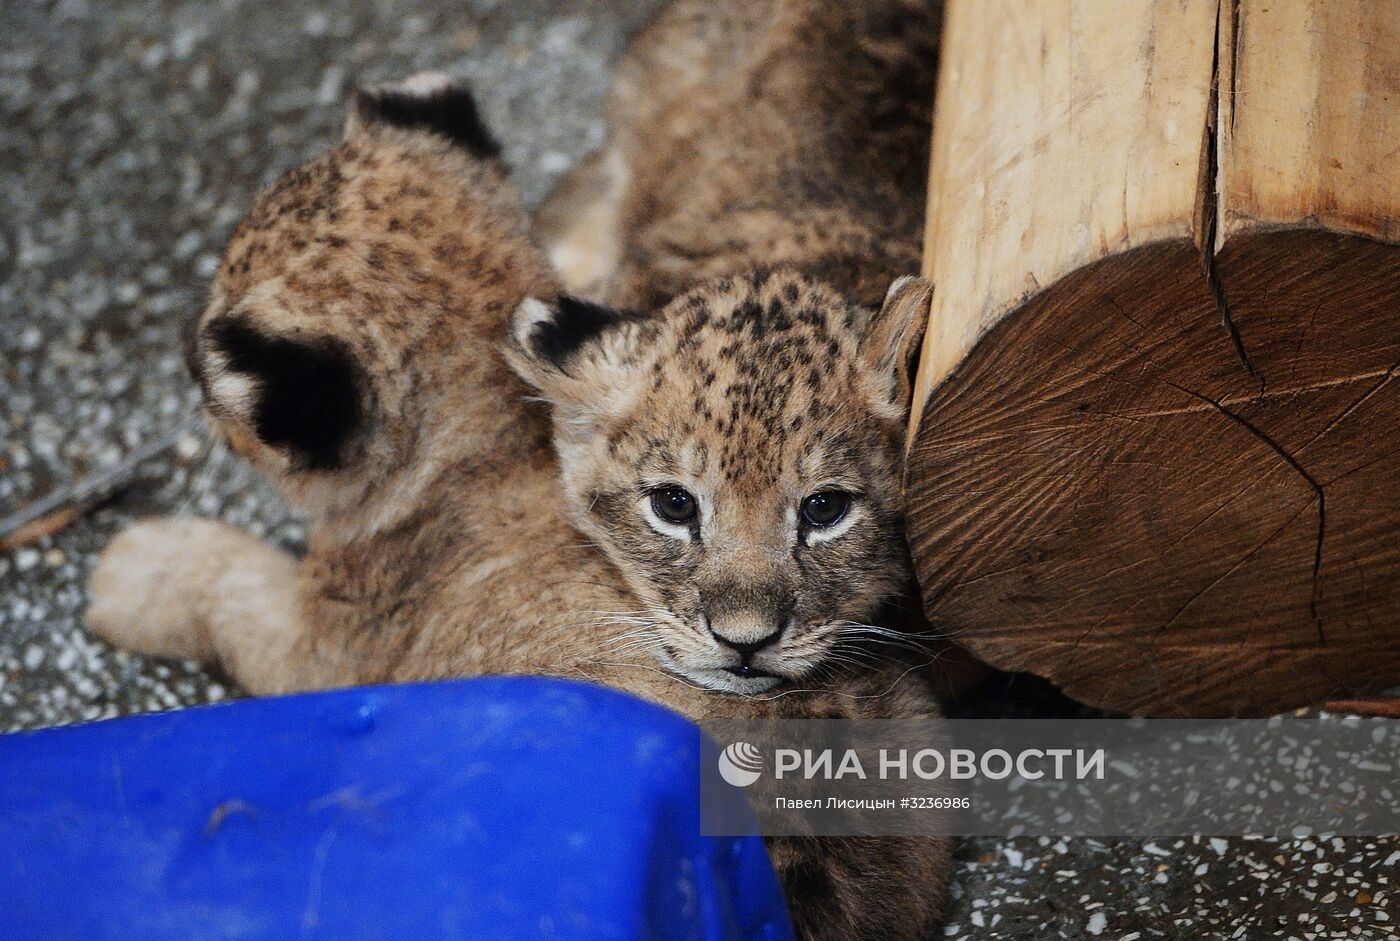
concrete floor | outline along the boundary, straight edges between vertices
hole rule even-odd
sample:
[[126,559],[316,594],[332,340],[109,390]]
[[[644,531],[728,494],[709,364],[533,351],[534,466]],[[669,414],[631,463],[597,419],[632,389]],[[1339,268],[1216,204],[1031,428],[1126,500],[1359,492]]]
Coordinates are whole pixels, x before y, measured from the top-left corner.
[[[139,465],[110,498],[49,539],[0,557],[0,729],[28,728],[217,700],[237,692],[192,664],[154,663],[113,651],[82,633],[83,585],[98,550],[119,528],[138,516],[189,513],[219,517],[289,545],[301,540],[301,530],[267,489],[192,423],[197,396],[179,361],[178,327],[198,309],[221,244],[260,186],[337,138],[349,86],[432,67],[470,80],[529,200],[537,201],[565,169],[602,140],[600,109],[611,59],[656,3],[463,0],[433,6],[401,0],[333,0],[306,7],[232,0],[10,0],[0,8],[0,518],[77,480],[119,465],[144,445],[169,437],[174,446]],[[962,845],[947,938],[1384,938],[1397,936],[1393,881],[1400,872],[1400,839],[1371,840],[975,840]]]

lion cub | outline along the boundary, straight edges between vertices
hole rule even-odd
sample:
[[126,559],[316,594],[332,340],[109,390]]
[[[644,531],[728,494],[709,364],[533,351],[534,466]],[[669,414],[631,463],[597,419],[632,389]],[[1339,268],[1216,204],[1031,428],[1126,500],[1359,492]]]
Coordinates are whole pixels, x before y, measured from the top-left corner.
[[[881,603],[895,597],[917,612],[902,525],[902,438],[929,285],[897,278],[918,269],[940,20],[938,3],[927,0],[674,0],[636,37],[619,65],[607,109],[609,141],[552,194],[535,221],[566,289],[605,306],[531,304],[526,312],[555,359],[570,357],[564,379],[539,363],[516,366],[566,417],[555,436],[577,524],[605,550],[662,626],[657,650],[670,669],[702,685],[750,692],[807,673],[853,636],[880,637]],[[956,655],[941,662],[952,687],[976,679],[976,667]],[[568,344],[552,341],[557,321],[571,331]],[[917,614],[904,627],[927,631]]]
[[[213,429],[274,479],[309,521],[309,548],[300,561],[222,523],[187,519],[138,523],[110,544],[92,578],[89,624],[111,642],[140,652],[215,661],[252,693],[490,673],[540,673],[596,680],[668,705],[694,718],[936,716],[936,703],[907,664],[889,659],[852,674],[843,653],[868,635],[846,622],[863,620],[895,582],[896,468],[909,316],[926,295],[918,282],[901,284],[880,313],[853,306],[794,273],[759,274],[704,289],[662,318],[618,313],[563,297],[468,94],[430,76],[359,95],[342,145],[292,171],[264,193],[233,235],[187,352]],[[948,840],[776,839],[769,844],[801,935],[814,938],[915,938],[936,922],[949,871]]]

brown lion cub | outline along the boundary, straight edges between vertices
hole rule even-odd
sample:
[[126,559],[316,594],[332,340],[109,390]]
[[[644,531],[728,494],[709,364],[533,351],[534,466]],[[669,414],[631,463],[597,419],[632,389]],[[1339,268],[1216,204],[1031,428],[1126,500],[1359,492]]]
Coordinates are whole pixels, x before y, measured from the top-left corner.
[[515,366],[556,407],[556,442],[574,522],[606,552],[647,606],[658,655],[670,670],[703,686],[751,693],[808,674],[854,634],[881,630],[863,625],[912,582],[903,533],[900,447],[929,285],[896,278],[918,268],[939,28],[939,5],[928,0],[675,0],[634,39],[618,69],[609,104],[610,142],[554,192],[535,220],[566,289],[603,304],[529,302],[517,318]]
[[[216,661],[252,693],[490,673],[540,673],[595,680],[671,706],[692,717],[906,717],[938,714],[918,672],[890,657],[855,673],[846,668],[877,629],[860,626],[898,580],[897,465],[909,323],[927,295],[918,282],[900,284],[877,314],[789,272],[747,276],[707,288],[662,317],[621,314],[563,297],[468,94],[434,78],[360,94],[340,146],[292,171],[261,196],[233,236],[188,349],[211,425],[240,453],[270,474],[309,521],[309,548],[300,561],[220,522],[189,520],[141,522],[110,544],[92,578],[89,624],[112,643],[146,653]],[[769,845],[800,934],[810,938],[917,938],[936,924],[950,869],[948,840],[775,839]]]

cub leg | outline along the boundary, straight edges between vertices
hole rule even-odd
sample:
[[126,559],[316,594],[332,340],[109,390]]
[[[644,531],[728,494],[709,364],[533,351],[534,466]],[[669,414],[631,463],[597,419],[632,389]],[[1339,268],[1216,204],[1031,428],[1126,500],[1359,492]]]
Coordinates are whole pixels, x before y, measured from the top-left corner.
[[139,522],[122,533],[107,546],[90,580],[89,628],[115,646],[155,657],[179,657],[219,663],[239,685],[256,695],[323,685],[310,675],[306,632],[297,593],[298,560],[227,524],[203,519],[181,518]]

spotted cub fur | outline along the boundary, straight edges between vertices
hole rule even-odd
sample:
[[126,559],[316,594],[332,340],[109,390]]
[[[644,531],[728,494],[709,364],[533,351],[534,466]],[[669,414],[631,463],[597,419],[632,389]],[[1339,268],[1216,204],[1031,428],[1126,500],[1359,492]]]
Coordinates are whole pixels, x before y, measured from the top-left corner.
[[[737,345],[713,364],[711,420],[749,440],[822,402],[804,422],[828,428],[820,454],[778,449],[813,481],[874,490],[888,481],[865,475],[867,439],[843,424],[894,410],[879,377],[896,375],[880,355],[891,319],[841,305],[801,278],[779,273],[704,290],[693,312],[713,321],[688,339],[661,321],[567,300],[536,242],[468,94],[436,78],[360,94],[341,145],[290,173],[260,197],[229,243],[208,304],[190,335],[188,354],[213,429],[275,481],[310,523],[307,551],[300,560],[219,522],[177,519],[139,523],[112,541],[92,578],[89,623],[97,633],[130,650],[216,661],[251,693],[489,673],[540,673],[607,683],[699,718],[900,717],[937,715],[936,703],[911,664],[887,657],[858,672],[819,654],[821,602],[800,599],[804,565],[818,564],[871,602],[884,583],[873,548],[820,561],[758,537],[744,555],[702,558],[690,543],[649,529],[656,560],[673,575],[638,578],[635,558],[619,567],[613,553],[641,536],[637,466],[667,475],[721,473],[739,495],[769,491],[768,475],[744,485],[750,467],[718,437],[703,460],[660,432],[645,432],[644,410],[684,398],[695,374],[653,365],[676,344]],[[774,839],[768,844],[803,938],[918,938],[936,921],[947,883],[950,847],[945,839]],[[734,586],[732,610],[766,610],[759,596],[782,577],[792,593],[788,638],[781,662],[754,659],[750,667],[794,679],[779,695],[736,695],[707,687],[746,691],[741,649],[712,646],[703,662],[680,648],[669,671],[653,640],[663,632],[698,631],[679,602],[653,585],[685,583],[713,564],[738,580],[761,556],[763,577]],[[842,389],[867,397],[831,413],[831,400],[796,387],[764,404],[778,379],[736,348],[789,332],[817,343],[820,321],[839,355],[859,358]],[[750,539],[742,512],[698,527],[736,544]],[[883,527],[892,511],[872,501],[828,551],[864,525]],[[727,300],[749,291],[782,302],[743,313]],[[712,606],[714,628],[739,631],[743,620]],[[762,533],[773,531],[771,496],[762,496]],[[580,498],[608,506],[591,524]],[[893,444],[890,420],[872,432]],[[773,356],[806,356],[795,342]],[[821,375],[846,375],[824,358]],[[850,581],[868,570],[875,588]],[[730,385],[736,413],[720,395]]]
[[[556,406],[556,437],[574,520],[615,562],[660,627],[654,645],[667,667],[699,683],[749,691],[819,669],[848,637],[890,627],[889,599],[906,599],[905,627],[920,628],[902,533],[902,428],[909,404],[909,377],[925,321],[929,284],[899,278],[918,267],[941,7],[928,0],[674,0],[636,37],[619,66],[608,106],[609,142],[553,193],[535,220],[565,288],[593,303],[530,304],[516,343],[542,347],[517,369]],[[656,512],[653,494],[696,509],[690,524],[677,526]],[[816,525],[806,511],[813,499],[835,516]]]
[[553,405],[564,492],[574,524],[608,555],[645,607],[638,643],[650,646],[669,670],[704,687],[751,693],[807,678],[839,661],[842,642],[886,633],[868,622],[910,577],[902,534],[900,459],[910,360],[928,302],[927,285],[910,278],[897,283],[877,315],[796,272],[762,270],[702,285],[653,316],[638,316],[565,299],[552,306],[530,299],[518,313],[511,362]]

